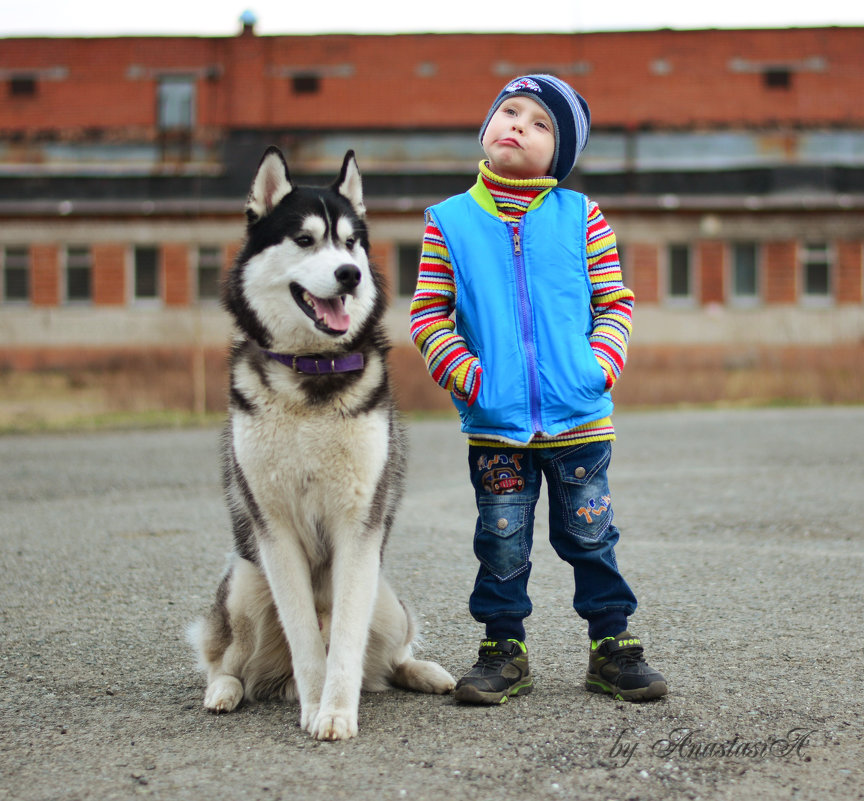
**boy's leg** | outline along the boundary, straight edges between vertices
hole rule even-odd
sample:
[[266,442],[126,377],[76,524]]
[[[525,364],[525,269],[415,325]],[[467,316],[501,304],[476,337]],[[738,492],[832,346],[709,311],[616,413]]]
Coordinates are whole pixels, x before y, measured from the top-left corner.
[[642,657],[641,642],[627,631],[627,619],[637,609],[636,597],[618,569],[614,548],[620,533],[613,523],[613,511],[607,476],[607,470],[611,455],[611,442],[599,442],[544,453],[552,455],[543,465],[549,485],[550,513],[550,540],[558,555],[572,566],[575,580],[574,608],[588,623],[588,633],[592,642],[586,686],[590,690],[609,693],[622,700],[644,700],[666,694],[666,684],[662,675],[648,666]]
[[595,640],[616,634],[626,628],[628,618],[636,609],[637,599],[619,571],[614,550],[620,533],[613,523],[613,510],[607,476],[607,468],[611,458],[611,443],[597,442],[578,446],[545,450],[544,470],[549,485],[549,505],[550,541],[559,556],[573,567],[575,588],[573,605],[576,612],[588,622],[590,637]]
[[533,541],[534,508],[538,499],[542,474],[535,467],[529,451],[505,448],[469,446],[469,468],[478,511],[473,544],[475,555],[480,563],[469,605],[472,616],[487,627],[487,634],[499,639],[524,639],[523,619],[531,614],[532,606],[527,590],[531,566],[529,559]]
[[469,465],[478,511],[474,540],[474,551],[480,563],[469,605],[472,616],[486,626],[486,637],[481,643],[478,662],[457,684],[455,695],[457,700],[475,703],[501,703],[509,697],[529,692],[533,683],[529,670],[523,620],[531,613],[532,607],[527,588],[531,565],[529,559],[532,545],[534,510],[543,476],[535,467],[527,449],[470,446]]

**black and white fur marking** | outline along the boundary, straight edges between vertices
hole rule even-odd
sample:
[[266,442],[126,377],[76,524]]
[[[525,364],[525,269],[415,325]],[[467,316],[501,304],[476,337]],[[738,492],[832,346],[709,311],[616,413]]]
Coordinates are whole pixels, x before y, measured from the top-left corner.
[[[392,401],[385,357],[389,344],[381,321],[385,303],[380,278],[371,265],[360,174],[350,150],[334,185],[325,189],[295,186],[279,149],[269,148],[259,166],[247,202],[247,239],[225,283],[224,302],[237,324],[231,357],[230,413],[223,444],[224,486],[233,524],[235,547],[209,615],[193,627],[193,637],[209,679],[203,705],[214,712],[231,711],[243,700],[277,695],[299,700],[301,726],[318,739],[335,740],[356,736],[360,690],[383,690],[394,685],[425,692],[446,693],[455,685],[451,676],[437,664],[413,659],[414,621],[380,573],[382,553],[402,491],[406,441]],[[363,357],[360,369],[316,375],[299,373],[267,352],[329,360],[359,352]]]

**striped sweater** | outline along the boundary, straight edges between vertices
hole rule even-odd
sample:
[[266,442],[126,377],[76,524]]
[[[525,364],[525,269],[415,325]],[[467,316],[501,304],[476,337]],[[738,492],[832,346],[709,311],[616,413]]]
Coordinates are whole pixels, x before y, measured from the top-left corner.
[[[477,367],[477,361],[468,350],[464,340],[455,330],[453,316],[456,300],[456,285],[450,257],[442,234],[431,220],[427,220],[423,243],[417,288],[411,304],[411,338],[421,353],[434,380],[460,398],[472,402],[479,391],[482,373]],[[594,353],[607,375],[607,388],[611,389],[620,374],[625,361],[630,334],[634,294],[623,285],[615,236],[596,203],[588,201],[586,246],[589,278],[592,286],[593,328],[589,338]],[[558,184],[554,178],[512,180],[496,176],[483,161],[480,165],[481,179],[495,201],[499,216],[504,221],[517,222],[532,202]],[[615,439],[611,418],[605,417],[556,436],[536,435],[529,446],[542,447]],[[489,440],[474,434],[469,441],[479,444],[488,444]]]

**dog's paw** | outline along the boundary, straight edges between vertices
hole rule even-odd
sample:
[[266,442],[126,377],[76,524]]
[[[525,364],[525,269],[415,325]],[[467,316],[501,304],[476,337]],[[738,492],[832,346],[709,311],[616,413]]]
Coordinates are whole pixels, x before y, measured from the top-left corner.
[[204,708],[216,713],[233,711],[243,698],[243,688],[241,682],[234,676],[223,675],[218,677],[208,686],[204,700]]
[[334,741],[348,739],[356,736],[358,732],[357,717],[356,712],[352,713],[345,711],[334,710],[330,711],[326,710],[319,712],[310,729],[312,736],[319,740]]
[[402,663],[396,668],[392,677],[393,683],[401,687],[419,692],[438,694],[447,694],[455,687],[455,680],[447,671],[435,662],[410,659]]
[[302,729],[312,734],[313,733],[313,725],[318,715],[320,704],[316,703],[308,703],[306,704],[301,704],[301,717],[300,724]]

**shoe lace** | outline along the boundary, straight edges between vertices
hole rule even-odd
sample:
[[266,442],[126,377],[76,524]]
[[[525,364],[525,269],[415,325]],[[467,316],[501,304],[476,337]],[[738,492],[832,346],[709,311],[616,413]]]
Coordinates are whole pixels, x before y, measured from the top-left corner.
[[610,658],[621,666],[631,667],[645,661],[643,655],[644,650],[641,646],[632,646],[613,653]]
[[510,659],[513,655],[494,647],[484,647],[479,650],[478,660],[474,667],[484,667],[496,669],[499,668]]

